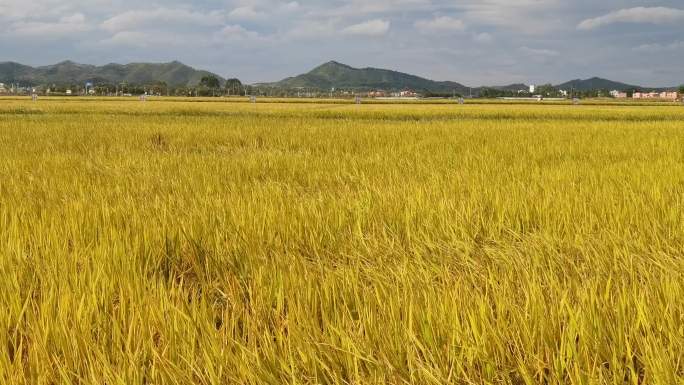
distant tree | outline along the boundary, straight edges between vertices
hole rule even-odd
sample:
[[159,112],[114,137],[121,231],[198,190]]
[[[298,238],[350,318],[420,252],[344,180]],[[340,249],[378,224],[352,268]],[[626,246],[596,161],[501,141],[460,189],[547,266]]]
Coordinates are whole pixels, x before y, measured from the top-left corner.
[[681,85],[679,88],[679,93],[684,95],[684,85]]
[[425,90],[421,93],[426,97],[431,97],[448,98],[457,97],[461,97],[463,96],[459,93],[451,92],[441,92]]
[[246,85],[248,86],[244,86],[244,92],[245,92],[250,95],[255,95],[259,93],[259,89],[252,86]]
[[174,90],[174,95],[177,96],[196,96],[196,89],[191,87],[179,87]]
[[537,87],[536,93],[545,97],[557,97],[561,96],[559,90],[552,85],[550,84],[546,84],[538,86]]
[[169,88],[167,83],[163,81],[157,81],[150,86],[149,89],[150,92],[155,95],[165,95],[169,94]]
[[231,78],[231,79],[226,80],[225,87],[226,92],[230,95],[238,95],[242,94],[243,90],[243,85],[239,79],[235,78]]
[[216,76],[210,75],[206,75],[201,78],[199,85],[202,88],[208,89],[212,91],[212,95],[216,89],[220,88],[220,81]]
[[479,97],[484,98],[495,98],[505,96],[505,92],[501,91],[503,90],[498,90],[498,89],[486,87],[479,91]]
[[220,83],[219,79],[215,76],[211,75],[206,75],[208,76],[203,76],[200,81],[200,86],[205,87],[211,89],[215,89],[220,87]]
[[[116,88],[116,85],[112,84],[104,83],[100,84],[96,84],[93,89],[94,89],[96,94],[99,95],[109,95],[109,94],[114,92]],[[53,93],[55,90],[54,86],[50,88]]]

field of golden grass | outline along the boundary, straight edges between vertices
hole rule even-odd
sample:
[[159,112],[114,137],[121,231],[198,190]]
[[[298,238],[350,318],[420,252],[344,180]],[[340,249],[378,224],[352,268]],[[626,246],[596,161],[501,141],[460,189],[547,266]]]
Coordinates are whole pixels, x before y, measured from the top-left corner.
[[110,385],[195,384],[529,384],[684,385],[684,106],[521,105],[258,103],[175,100],[42,99],[37,102],[5,98],[0,106],[0,384],[105,384]]

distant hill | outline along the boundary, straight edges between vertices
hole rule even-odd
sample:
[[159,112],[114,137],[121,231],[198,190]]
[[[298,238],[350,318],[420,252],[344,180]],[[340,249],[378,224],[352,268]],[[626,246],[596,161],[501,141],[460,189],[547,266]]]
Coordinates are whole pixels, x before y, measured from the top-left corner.
[[[0,83],[14,83],[31,86],[53,84],[63,85],[82,84],[89,81],[98,84],[118,84],[124,82],[135,85],[141,85],[164,82],[173,87],[196,86],[203,76],[212,75],[217,77],[223,85],[226,79],[206,71],[198,70],[177,61],[166,63],[153,63],[109,64],[101,66],[79,64],[69,60],[53,65],[33,67],[13,62],[0,62]],[[326,90],[333,88],[364,91],[373,90],[382,90],[393,91],[405,89],[411,89],[420,93],[433,93],[450,94],[454,92],[463,95],[479,95],[485,87],[470,88],[459,83],[450,81],[436,81],[392,70],[373,68],[356,68],[334,61],[330,61],[304,74],[273,83],[261,83],[255,85],[288,89],[307,88]],[[554,86],[558,89],[583,91],[600,90],[627,90],[634,89],[659,91],[676,89],[676,87],[656,88],[642,87],[595,77],[588,79],[576,79]],[[529,89],[526,84],[510,84],[512,85],[486,87],[503,91],[515,91]]]
[[426,91],[438,93],[448,93],[455,92],[465,94],[469,88],[456,82],[442,81],[435,81],[408,74],[390,70],[374,68],[355,68],[335,61],[331,61],[320,66],[305,74],[285,79],[279,82],[262,84],[259,85],[292,89],[301,87],[306,88],[313,88],[324,90],[334,88],[364,90],[379,89],[391,91],[408,88],[417,91]]
[[615,90],[624,91],[632,89],[641,89],[642,87],[609,80],[596,77],[584,80],[578,79],[572,80],[555,86],[556,88],[561,89],[568,90],[572,89],[580,91],[601,90]]
[[32,67],[12,62],[6,62],[0,63],[0,82],[7,83],[20,83],[24,85],[60,84],[81,84],[86,82],[118,84],[124,82],[131,84],[149,84],[161,81],[173,87],[197,85],[203,76],[210,75],[217,76],[223,84],[224,79],[219,76],[206,71],[198,70],[176,61],[169,63],[135,63],[123,65],[119,64],[109,64],[102,66],[98,66],[75,63],[71,61],[65,61],[58,64],[38,67]]

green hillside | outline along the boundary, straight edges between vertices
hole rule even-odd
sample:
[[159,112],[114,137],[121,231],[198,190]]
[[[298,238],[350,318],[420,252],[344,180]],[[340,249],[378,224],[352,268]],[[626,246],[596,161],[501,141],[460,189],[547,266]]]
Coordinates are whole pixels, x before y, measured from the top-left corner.
[[601,90],[617,90],[622,91],[641,88],[641,87],[596,77],[583,80],[577,79],[566,82],[556,86],[556,88],[568,90],[572,89],[580,91]]
[[395,71],[375,68],[356,68],[333,61],[320,66],[305,74],[285,79],[279,82],[267,84],[274,87],[287,88],[297,88],[302,87],[306,88],[327,89],[333,88],[366,90],[375,89],[391,90],[412,89],[418,91],[443,92],[467,93],[468,87],[455,82],[441,82],[430,80],[416,76]]
[[99,66],[80,64],[69,61],[65,61],[54,65],[38,67],[32,67],[12,62],[0,63],[0,82],[7,83],[18,83],[26,85],[57,84],[78,84],[87,82],[116,84],[124,82],[131,84],[149,84],[161,81],[175,87],[197,85],[203,76],[208,75],[217,76],[223,84],[224,79],[209,72],[195,69],[176,61],[169,63],[135,63],[123,65],[119,64],[110,64]]

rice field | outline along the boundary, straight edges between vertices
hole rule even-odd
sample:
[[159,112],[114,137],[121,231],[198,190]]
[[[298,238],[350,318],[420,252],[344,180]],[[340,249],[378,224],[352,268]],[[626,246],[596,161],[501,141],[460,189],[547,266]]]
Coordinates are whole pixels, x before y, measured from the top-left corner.
[[276,103],[229,101],[78,99],[2,100],[0,107],[0,383],[21,385],[296,384],[512,384],[684,385],[684,107],[673,105],[588,105]]

